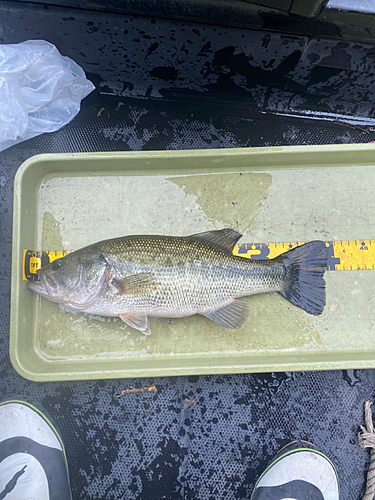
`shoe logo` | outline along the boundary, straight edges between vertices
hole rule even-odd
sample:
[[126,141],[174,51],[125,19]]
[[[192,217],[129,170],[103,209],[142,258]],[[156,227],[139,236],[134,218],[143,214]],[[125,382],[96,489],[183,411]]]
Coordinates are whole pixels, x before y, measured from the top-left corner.
[[301,480],[295,480],[281,485],[268,487],[262,486],[256,489],[252,498],[252,500],[261,500],[265,499],[270,500],[274,500],[293,499],[298,500],[302,498],[308,500],[324,500],[324,496],[318,487],[308,482]]
[[14,489],[17,483],[19,478],[23,475],[27,466],[26,464],[22,469],[19,470],[7,484],[3,490],[0,494],[0,500],[1,500],[5,499],[8,494],[9,493]]

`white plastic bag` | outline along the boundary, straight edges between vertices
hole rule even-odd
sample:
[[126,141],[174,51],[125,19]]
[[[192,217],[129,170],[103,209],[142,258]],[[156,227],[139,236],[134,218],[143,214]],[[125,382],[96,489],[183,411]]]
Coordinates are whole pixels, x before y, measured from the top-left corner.
[[0,45],[0,151],[24,140],[29,139],[45,132],[56,131],[73,119],[80,110],[80,101],[96,88],[90,81],[86,79],[84,71],[71,58],[62,56],[54,45],[42,40],[32,40],[16,44]]

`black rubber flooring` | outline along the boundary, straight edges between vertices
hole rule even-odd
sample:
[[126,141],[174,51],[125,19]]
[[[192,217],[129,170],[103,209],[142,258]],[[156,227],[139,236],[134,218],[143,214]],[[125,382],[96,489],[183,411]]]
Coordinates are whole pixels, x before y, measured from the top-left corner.
[[[371,142],[375,140],[375,133],[328,120],[315,120],[275,114],[275,110],[259,109],[224,88],[204,96],[192,84],[184,91],[171,89],[164,70],[159,70],[159,95],[142,96],[103,84],[105,78],[82,63],[98,89],[83,101],[80,114],[69,124],[59,131],[27,141],[0,153],[0,252],[2,263],[0,278],[0,398],[26,397],[43,406],[55,420],[65,442],[74,499],[244,499],[250,496],[255,481],[274,454],[289,441],[302,438],[313,442],[332,459],[338,471],[342,500],[358,500],[363,493],[369,454],[358,446],[358,425],[364,422],[363,402],[374,399],[375,370],[197,376],[153,379],[34,383],[21,378],[10,365],[9,350],[13,180],[18,167],[29,157],[39,153],[65,152],[221,148],[308,144]],[[9,16],[3,23],[2,43],[20,41],[26,37],[17,32],[12,20],[16,15],[7,4]],[[241,30],[227,30],[222,41],[219,31],[209,33],[213,44],[232,47],[240,40]],[[359,118],[372,119],[371,105],[364,99],[362,116],[348,96],[344,122],[351,113],[357,123]],[[156,385],[157,392],[117,396],[124,388]],[[172,29],[193,31],[197,27],[170,21]],[[88,23],[94,14],[77,12],[79,16],[87,16]],[[144,47],[146,52],[152,42],[143,38]],[[133,17],[128,23],[135,29],[137,19]],[[323,113],[338,112],[326,106]],[[65,17],[57,8],[53,15]],[[136,83],[144,87],[140,74]],[[139,18],[142,27],[147,18]],[[354,93],[361,94],[359,85]]]

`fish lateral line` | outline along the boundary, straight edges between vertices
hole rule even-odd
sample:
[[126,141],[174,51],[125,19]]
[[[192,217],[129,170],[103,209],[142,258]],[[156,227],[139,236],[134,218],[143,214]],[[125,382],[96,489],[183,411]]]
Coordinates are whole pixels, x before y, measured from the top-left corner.
[[[182,237],[144,235],[123,237],[103,241],[84,247],[65,256],[56,251],[51,254],[53,260],[43,267],[42,260],[46,260],[46,253],[40,256],[41,269],[35,271],[40,281],[28,282],[27,288],[53,302],[69,305],[85,313],[119,317],[129,326],[148,336],[151,332],[148,317],[178,318],[198,314],[229,330],[238,330],[243,326],[249,315],[250,305],[239,299],[245,296],[269,292],[278,292],[296,306],[313,315],[322,314],[326,301],[326,293],[324,275],[327,268],[327,247],[325,241],[317,240],[295,246],[282,244],[281,255],[269,259],[269,251],[266,259],[249,259],[234,255],[232,251],[241,235],[234,230],[224,229]],[[182,267],[172,262],[181,259]],[[36,252],[30,257],[38,259]]]
[[[371,270],[375,269],[375,240],[367,239],[360,240],[344,240],[326,241],[327,267],[327,271]],[[232,254],[250,259],[255,259],[270,260],[293,248],[304,244],[307,242],[281,242],[259,243],[235,243]],[[23,249],[22,274],[24,281],[39,281],[37,271],[55,260],[63,257],[73,251],[71,250],[59,250],[37,251]]]

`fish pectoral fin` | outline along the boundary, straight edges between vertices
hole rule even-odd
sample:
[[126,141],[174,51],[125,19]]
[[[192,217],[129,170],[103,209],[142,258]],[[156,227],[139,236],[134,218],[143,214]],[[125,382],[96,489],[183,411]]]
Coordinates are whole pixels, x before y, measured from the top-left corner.
[[118,316],[125,322],[125,323],[131,327],[140,331],[146,335],[152,334],[148,322],[148,318],[146,314],[139,312],[134,312],[132,313],[123,313]]
[[115,287],[117,295],[135,295],[139,296],[148,295],[152,292],[155,286],[155,276],[151,273],[139,273],[135,275],[128,276],[122,279],[116,278],[111,279],[111,285]]
[[232,252],[234,247],[236,243],[243,235],[234,230],[230,228],[220,230],[203,232],[191,235],[191,237],[200,239],[205,241],[219,246]]
[[243,325],[247,318],[249,313],[250,307],[247,303],[235,299],[228,304],[210,312],[201,314],[205,316],[216,323],[225,328],[233,330],[237,330]]

